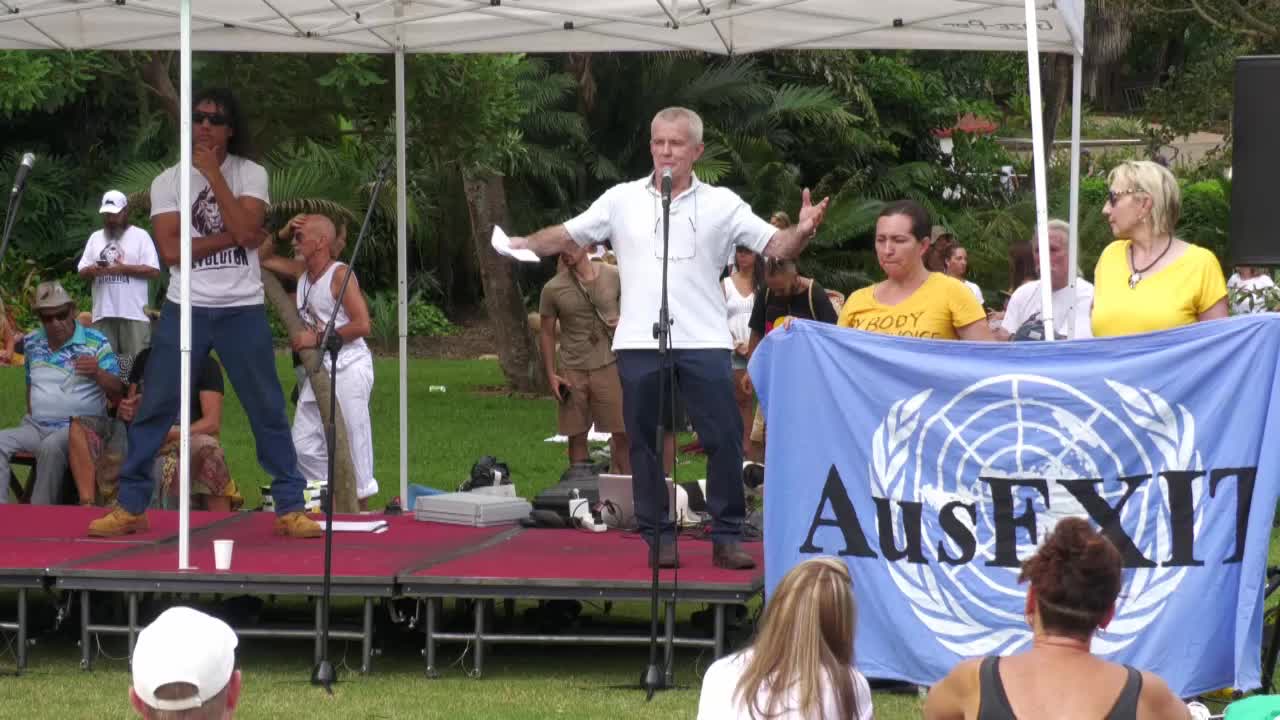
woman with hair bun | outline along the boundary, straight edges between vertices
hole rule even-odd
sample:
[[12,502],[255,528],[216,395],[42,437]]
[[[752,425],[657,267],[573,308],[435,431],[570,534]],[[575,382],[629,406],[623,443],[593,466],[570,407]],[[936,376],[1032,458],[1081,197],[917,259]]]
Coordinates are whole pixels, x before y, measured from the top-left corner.
[[1025,609],[1026,621],[1033,631],[1032,649],[1012,656],[979,658],[959,663],[929,694],[923,712],[927,720],[1012,720],[1017,718],[1042,720],[1104,718],[1109,720],[1190,719],[1189,710],[1157,675],[1101,659],[1089,652],[1093,632],[1108,625],[1114,616],[1121,583],[1121,556],[1111,542],[1080,517],[1060,521],[1034,556],[1024,562],[1018,581],[1029,581]]
[[856,610],[850,574],[844,561],[831,557],[814,557],[795,566],[784,576],[767,605],[752,647],[712,663],[703,679],[698,712],[698,720],[872,720],[872,700],[867,680],[854,668],[854,641],[856,629]]

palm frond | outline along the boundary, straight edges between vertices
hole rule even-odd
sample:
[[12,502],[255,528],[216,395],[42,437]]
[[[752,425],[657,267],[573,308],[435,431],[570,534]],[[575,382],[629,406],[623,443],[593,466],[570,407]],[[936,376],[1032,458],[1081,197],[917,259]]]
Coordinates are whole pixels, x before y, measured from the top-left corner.
[[155,178],[167,169],[172,164],[161,161],[135,161],[125,165],[112,180],[112,185],[128,196],[130,205],[137,208],[150,209],[150,187]]
[[762,80],[762,75],[754,60],[746,58],[733,58],[710,66],[681,88],[678,99],[689,104],[696,103],[701,108],[713,108],[745,104],[762,104],[768,100],[768,86]]
[[767,113],[771,118],[783,118],[811,124],[820,127],[843,127],[851,124],[857,119],[846,110],[842,102],[827,88],[786,84],[773,91],[772,101]]
[[720,183],[728,174],[733,167],[726,157],[728,149],[718,143],[711,143],[706,145],[703,155],[694,165],[694,172],[701,181],[713,184]]

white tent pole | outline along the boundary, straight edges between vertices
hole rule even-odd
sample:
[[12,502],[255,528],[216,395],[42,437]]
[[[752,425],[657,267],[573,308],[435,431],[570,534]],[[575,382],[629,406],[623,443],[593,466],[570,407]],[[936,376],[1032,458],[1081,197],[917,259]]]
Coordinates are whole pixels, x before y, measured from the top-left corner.
[[405,51],[403,43],[397,42],[395,58],[396,94],[397,261],[399,365],[399,463],[400,495],[402,506],[408,502],[408,316],[407,301],[408,297],[407,276],[407,177],[406,158],[407,152],[405,82]]
[[[1071,139],[1069,220],[1068,285],[1072,290],[1073,298],[1078,297],[1075,293],[1079,253],[1079,199],[1080,177],[1080,131],[1082,119],[1082,53],[1073,52],[1072,79],[1072,120]],[[1068,319],[1069,337],[1074,337],[1076,312],[1072,312]]]
[[191,356],[192,343],[191,286],[192,244],[191,233],[191,118],[192,96],[191,67],[191,0],[182,0],[179,19],[180,31],[180,74],[179,137],[180,159],[178,169],[180,192],[179,206],[180,214],[180,378],[179,512],[179,545],[178,570],[190,569],[190,418]]
[[1047,192],[1045,141],[1042,112],[1042,97],[1040,79],[1037,18],[1034,0],[1025,0],[1027,54],[1033,148],[1033,169],[1036,216],[1037,245],[1039,249],[1040,283],[1045,339],[1052,342],[1055,338],[1048,233]]

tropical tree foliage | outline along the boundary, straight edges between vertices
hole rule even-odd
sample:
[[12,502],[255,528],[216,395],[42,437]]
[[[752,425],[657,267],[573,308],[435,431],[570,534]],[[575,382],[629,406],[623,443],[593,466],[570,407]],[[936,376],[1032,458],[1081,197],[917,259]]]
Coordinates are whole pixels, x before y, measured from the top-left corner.
[[[827,222],[802,260],[802,269],[836,290],[851,290],[879,276],[870,241],[876,215],[885,202],[904,197],[919,200],[969,247],[973,278],[986,288],[1003,289],[1008,245],[1030,236],[1033,217],[1027,185],[1012,189],[1000,179],[999,167],[1028,174],[1026,155],[1011,154],[988,138],[952,133],[952,153],[942,154],[937,134],[968,112],[1018,127],[1030,120],[1025,58],[1017,53],[780,52],[756,57],[714,58],[693,54],[411,55],[407,70],[410,293],[447,311],[481,302],[504,338],[502,365],[512,386],[535,390],[543,375],[524,331],[524,313],[553,269],[551,261],[531,267],[496,260],[486,242],[494,223],[522,233],[571,217],[611,184],[649,172],[648,128],[655,111],[672,104],[693,107],[704,117],[706,151],[695,168],[701,179],[733,188],[763,216],[780,209],[795,213],[803,187],[833,198]],[[143,224],[150,180],[176,158],[177,99],[173,53],[0,53],[0,161],[12,167],[23,150],[40,155],[13,239],[16,255],[2,273],[6,284],[23,284],[20,268],[33,268],[34,276],[68,273],[87,234],[100,224],[95,201],[108,186],[129,191]],[[394,150],[392,59],[381,55],[255,54],[197,54],[196,85],[226,85],[240,93],[257,156],[270,170],[273,227],[299,211],[322,212],[347,223],[353,238],[370,203],[375,203],[358,271],[366,291],[385,300],[396,292],[395,177],[372,199],[376,169]],[[1266,22],[1275,3],[1231,0],[1090,0],[1086,90],[1098,105],[1113,105],[1118,77],[1137,77],[1153,86],[1142,95],[1148,117],[1161,121],[1152,143],[1165,142],[1171,134],[1228,121],[1231,63],[1237,53],[1275,51],[1275,38],[1230,5]],[[1189,181],[1188,226],[1209,245],[1221,244],[1226,197],[1219,160]],[[1092,181],[1082,204],[1083,267],[1107,239]],[[1066,216],[1065,163],[1057,157],[1049,176],[1053,214]],[[1190,5],[1219,7],[1210,23]],[[395,318],[374,318],[387,335]],[[1061,69],[1045,61],[1046,78]]]

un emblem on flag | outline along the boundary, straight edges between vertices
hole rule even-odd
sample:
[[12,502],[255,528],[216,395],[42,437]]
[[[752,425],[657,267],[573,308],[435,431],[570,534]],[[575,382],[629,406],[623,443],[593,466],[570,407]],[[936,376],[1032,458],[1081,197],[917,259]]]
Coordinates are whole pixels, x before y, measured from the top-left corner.
[[[1023,617],[1025,589],[1017,583],[1018,567],[1063,517],[1106,518],[1125,562],[1124,582],[1114,621],[1095,639],[1094,650],[1105,655],[1125,648],[1160,612],[1187,572],[1186,564],[1161,562],[1177,554],[1170,507],[1191,507],[1192,534],[1204,521],[1201,483],[1169,481],[1181,471],[1201,470],[1201,454],[1195,450],[1195,419],[1185,406],[1172,405],[1155,392],[1107,380],[1085,390],[1042,376],[1012,374],[986,378],[945,399],[928,390],[895,402],[873,434],[869,473],[873,495],[885,499],[879,510],[893,514],[890,523],[878,523],[880,533],[892,532],[895,547],[909,547],[912,523],[921,525],[916,541],[924,562],[888,562],[889,573],[922,623],[951,651],[964,656],[1015,653],[1032,639]],[[904,517],[904,508],[919,503],[918,517]]]

